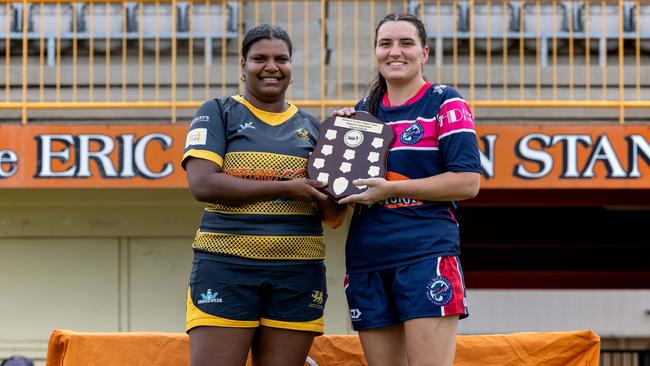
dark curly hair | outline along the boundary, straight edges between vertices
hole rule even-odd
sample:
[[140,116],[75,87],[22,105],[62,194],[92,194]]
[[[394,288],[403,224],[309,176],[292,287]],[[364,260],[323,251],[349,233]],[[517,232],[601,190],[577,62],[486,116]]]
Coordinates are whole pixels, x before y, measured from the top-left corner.
[[241,50],[242,58],[245,60],[252,45],[258,41],[265,39],[280,39],[286,43],[289,51],[289,56],[292,56],[292,43],[289,36],[285,30],[277,26],[266,24],[261,24],[247,31],[242,42]]
[[[384,77],[377,71],[377,75],[369,87],[368,97],[365,102],[365,110],[376,116],[378,111],[378,106],[383,96],[387,90],[387,83]],[[423,47],[427,45],[427,37],[424,25],[420,19],[414,15],[406,13],[393,13],[385,16],[378,24],[375,30],[375,48],[377,45],[377,37],[379,28],[385,23],[389,21],[405,21],[413,24],[416,28],[418,33],[418,37]]]

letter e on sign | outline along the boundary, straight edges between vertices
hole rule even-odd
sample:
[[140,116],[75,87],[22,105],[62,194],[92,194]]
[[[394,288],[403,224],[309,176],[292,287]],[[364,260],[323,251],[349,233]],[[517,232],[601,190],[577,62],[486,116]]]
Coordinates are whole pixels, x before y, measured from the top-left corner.
[[15,175],[18,170],[18,158],[15,152],[11,150],[0,150],[0,179],[7,178],[11,177],[11,176]]

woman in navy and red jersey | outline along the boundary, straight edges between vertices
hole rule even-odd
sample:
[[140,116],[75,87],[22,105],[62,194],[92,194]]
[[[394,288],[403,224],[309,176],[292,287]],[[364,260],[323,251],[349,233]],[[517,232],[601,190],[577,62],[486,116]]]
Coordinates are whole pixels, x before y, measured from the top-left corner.
[[344,198],[339,203],[357,202],[346,244],[346,291],[353,328],[359,332],[363,349],[370,366],[429,365],[451,365],[453,361],[458,320],[468,316],[462,270],[459,260],[459,228],[453,213],[458,201],[476,196],[480,185],[480,159],[473,116],[466,102],[458,92],[450,87],[425,81],[421,71],[429,56],[424,26],[418,18],[409,14],[390,14],[379,23],[375,32],[375,52],[378,64],[378,74],[367,96],[354,107],[337,110],[334,115],[351,116],[356,111],[367,111],[392,127],[396,137],[387,157],[387,178],[356,179],[355,185],[369,187],[365,192]]

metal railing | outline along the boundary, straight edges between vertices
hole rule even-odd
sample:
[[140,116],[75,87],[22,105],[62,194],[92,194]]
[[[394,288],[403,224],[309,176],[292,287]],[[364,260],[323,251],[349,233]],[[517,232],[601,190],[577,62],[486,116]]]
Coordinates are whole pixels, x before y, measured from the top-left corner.
[[650,350],[611,350],[605,349],[601,350],[600,359],[600,366],[650,366]]
[[650,4],[637,0],[598,1],[558,0],[507,1],[497,0],[444,1],[440,0],[393,1],[353,0],[256,0],[136,1],[90,0],[82,2],[58,0],[26,1],[0,1],[0,88],[4,89],[4,98],[0,98],[0,111],[18,111],[17,118],[25,125],[34,111],[63,110],[166,110],[173,124],[180,110],[193,110],[209,97],[241,92],[239,80],[239,45],[245,31],[258,23],[275,23],[287,29],[294,42],[294,82],[289,91],[289,98],[301,107],[316,108],[323,117],[327,108],[353,105],[362,95],[374,69],[373,39],[376,22],[389,12],[410,11],[419,15],[427,25],[432,55],[424,71],[436,81],[461,88],[475,111],[539,109],[542,117],[544,108],[597,108],[615,111],[619,123],[626,121],[626,110],[650,108],[645,52],[650,52]]

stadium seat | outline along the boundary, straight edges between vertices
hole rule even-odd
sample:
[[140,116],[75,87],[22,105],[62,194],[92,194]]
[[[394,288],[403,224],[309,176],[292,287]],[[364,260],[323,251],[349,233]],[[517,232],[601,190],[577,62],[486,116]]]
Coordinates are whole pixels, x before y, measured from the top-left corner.
[[[552,40],[555,32],[557,43],[557,48],[562,48],[567,44],[567,40],[557,35],[569,31],[569,24],[567,16],[568,11],[566,5],[558,2],[555,6],[551,4],[535,4],[531,3],[523,5],[523,29],[526,34],[537,36],[539,24],[540,52],[548,52],[552,50]],[[525,47],[530,50],[536,52],[537,48],[537,43],[535,39],[528,38],[525,42]]]
[[463,30],[463,9],[459,4],[455,5],[456,9],[454,9],[454,5],[446,3],[440,4],[439,11],[437,5],[428,5],[424,7],[423,15],[423,19],[427,32],[428,37],[433,39],[437,42],[442,42],[442,49],[447,52],[453,48],[452,38],[454,33]]
[[[610,52],[614,50],[618,47],[619,18],[618,15],[618,5],[612,4],[606,4],[604,8],[599,3],[589,4],[589,10],[583,3],[580,7],[579,14],[579,24],[580,28],[585,34],[585,38],[602,43],[597,43],[591,48],[594,52],[598,51],[600,47],[606,47],[606,51]],[[602,45],[603,39],[607,39],[606,45]],[[586,28],[589,28],[588,33]],[[603,27],[603,20],[605,23]]]
[[15,11],[14,7],[10,4],[0,4],[0,52],[4,52],[6,48],[6,42],[7,34],[15,30]]
[[[640,48],[645,52],[650,52],[650,5],[646,4],[641,4],[638,13],[638,19],[635,18],[633,22],[634,24],[634,30],[640,32],[641,37]],[[636,10],[632,13],[636,16]]]
[[[222,3],[212,3],[207,6],[202,2],[198,2],[187,7],[187,26],[182,30],[191,32],[194,39],[194,51],[200,52],[204,52],[206,43],[213,50],[220,48],[222,38],[230,39],[236,36],[236,20],[232,18],[235,13],[236,4],[228,4],[225,9],[225,14]],[[211,38],[212,43],[208,43]]]
[[46,44],[48,57],[52,58],[56,50],[56,40],[61,38],[60,47],[62,52],[68,50],[72,45],[72,41],[70,35],[73,29],[73,14],[75,10],[74,6],[69,3],[32,3],[28,5],[28,32],[34,34],[28,45],[33,49],[38,51],[41,47],[39,38],[42,33]]
[[[93,50],[99,52],[106,52],[107,48],[105,39],[107,32],[111,39],[108,47],[113,51],[117,50],[121,44],[121,31],[128,30],[127,25],[127,16],[123,16],[123,11],[126,11],[126,7],[121,3],[98,3],[91,5],[88,3],[82,5],[80,29],[87,33],[89,37],[93,37]],[[88,47],[88,41],[83,42]]]
[[[503,33],[506,33],[514,29],[515,19],[515,13],[512,4],[509,3],[505,4],[501,2],[493,2],[489,3],[474,3],[473,19],[468,20],[474,22],[474,32],[477,39],[475,43],[476,49],[480,51],[488,51],[486,39],[491,38],[490,52],[497,52],[503,50],[504,45],[503,38]],[[505,43],[508,48],[513,41],[509,40]]]
[[[155,38],[159,38],[159,52],[168,52],[171,48],[171,38],[174,31],[173,24],[174,10],[171,4],[138,3],[134,7],[133,21],[134,27],[134,31],[139,33],[142,30],[144,40],[143,47],[146,51],[155,52],[156,48]],[[182,23],[180,10],[177,6],[176,12],[176,30],[181,29]]]

